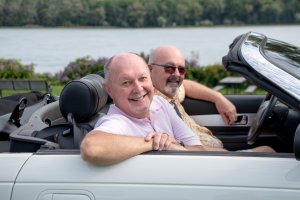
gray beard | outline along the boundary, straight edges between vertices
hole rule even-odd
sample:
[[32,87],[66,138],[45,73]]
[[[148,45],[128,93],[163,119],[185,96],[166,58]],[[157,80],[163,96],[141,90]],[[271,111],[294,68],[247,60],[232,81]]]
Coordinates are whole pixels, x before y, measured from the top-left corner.
[[179,85],[175,86],[171,84],[167,84],[165,88],[165,92],[170,96],[174,97],[176,94],[179,88]]

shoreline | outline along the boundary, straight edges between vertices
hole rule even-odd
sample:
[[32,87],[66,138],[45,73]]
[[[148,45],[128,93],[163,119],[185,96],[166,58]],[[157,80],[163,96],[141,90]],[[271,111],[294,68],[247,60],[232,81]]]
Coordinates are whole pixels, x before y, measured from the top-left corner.
[[128,29],[132,30],[145,29],[181,29],[185,28],[189,29],[208,28],[233,28],[254,27],[272,27],[285,26],[289,27],[294,26],[300,26],[300,24],[240,24],[242,25],[237,24],[235,25],[212,25],[192,26],[179,26],[159,27],[124,27],[104,26],[45,26],[35,25],[15,26],[0,26],[0,30],[3,29],[101,29],[105,30],[105,29],[109,30],[114,29]]

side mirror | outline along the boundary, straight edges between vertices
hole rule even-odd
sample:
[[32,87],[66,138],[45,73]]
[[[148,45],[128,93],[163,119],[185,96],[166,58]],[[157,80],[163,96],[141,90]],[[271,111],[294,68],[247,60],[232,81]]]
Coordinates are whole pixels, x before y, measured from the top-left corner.
[[300,124],[299,124],[295,132],[294,141],[294,151],[295,157],[299,162],[300,160]]

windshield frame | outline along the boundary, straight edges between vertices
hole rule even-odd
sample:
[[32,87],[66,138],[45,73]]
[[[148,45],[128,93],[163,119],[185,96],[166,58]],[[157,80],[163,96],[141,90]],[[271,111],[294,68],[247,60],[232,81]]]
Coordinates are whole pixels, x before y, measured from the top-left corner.
[[269,80],[277,86],[295,98],[300,100],[300,81],[298,77],[286,71],[276,64],[269,61],[270,58],[264,55],[264,45],[267,41],[267,37],[263,35],[258,33],[250,32],[244,41],[241,47],[241,52],[245,61],[258,73],[263,77]]
[[268,38],[264,46],[263,47],[262,51],[266,58],[275,65],[280,68],[294,76],[300,79],[300,48],[296,46],[291,45],[287,43],[272,39]]

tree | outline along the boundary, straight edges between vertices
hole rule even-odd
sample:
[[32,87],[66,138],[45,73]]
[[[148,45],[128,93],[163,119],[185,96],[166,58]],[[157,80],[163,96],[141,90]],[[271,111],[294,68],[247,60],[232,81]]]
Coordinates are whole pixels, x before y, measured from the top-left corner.
[[145,14],[144,25],[147,27],[155,27],[159,26],[158,19],[158,17],[160,13],[158,8],[157,5],[156,1],[147,1],[143,2],[145,6]]
[[145,25],[144,21],[145,17],[146,14],[145,9],[141,2],[137,1],[135,1],[128,5],[128,6],[126,10],[125,20],[127,21],[129,27],[144,27]]
[[128,25],[128,23],[124,20],[125,18],[125,12],[124,12],[126,9],[129,1],[127,0],[115,0],[113,1],[105,1],[104,6],[106,14],[106,21],[108,25],[112,26],[127,27]]
[[283,2],[279,0],[264,0],[266,1],[261,1],[261,8],[259,14],[259,19],[262,23],[267,24],[280,23],[280,17],[283,11],[282,7],[284,7]]
[[39,0],[37,4],[37,11],[39,24],[46,26],[61,26],[62,24],[61,18],[59,17],[60,15],[61,5],[62,5],[60,0],[50,0],[52,1],[44,0]]
[[290,23],[300,23],[300,7],[299,0],[196,0],[106,0],[0,0],[0,25],[5,26],[20,26],[34,24],[45,26],[65,26],[74,25],[132,27],[159,27],[182,26],[216,25],[225,24],[267,24]]
[[22,0],[6,0],[4,5],[3,14],[3,25],[7,26],[20,25],[19,19],[18,18],[18,14],[20,9],[20,5]]
[[106,20],[105,22],[106,17],[106,13],[103,1],[89,0],[83,0],[88,7],[87,6],[88,13],[86,17],[87,19],[87,25],[98,26],[107,25]]
[[207,20],[213,22],[213,24],[222,24],[224,19],[223,20],[224,11],[226,7],[226,4],[224,0],[202,0],[200,1],[203,8],[203,12],[202,17],[203,20]]
[[35,0],[22,0],[21,4],[20,5],[20,9],[18,14],[18,18],[20,25],[36,24],[37,22],[37,14],[36,9],[37,1]]

